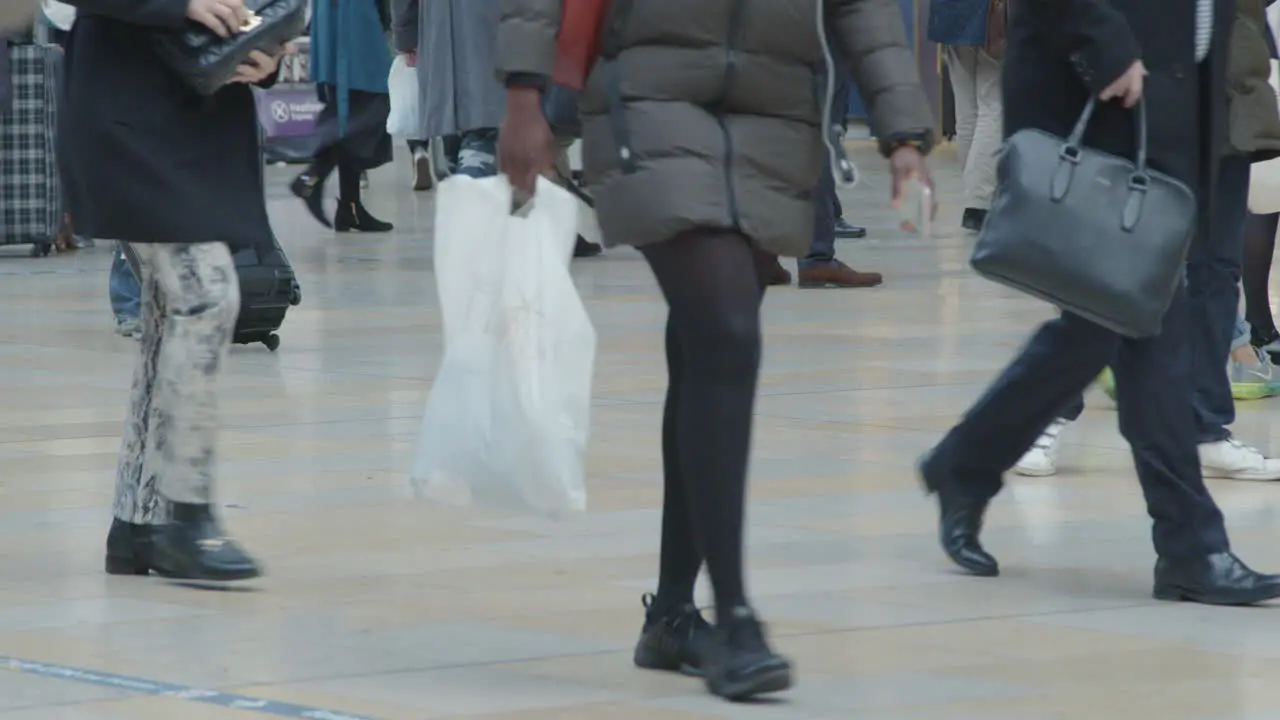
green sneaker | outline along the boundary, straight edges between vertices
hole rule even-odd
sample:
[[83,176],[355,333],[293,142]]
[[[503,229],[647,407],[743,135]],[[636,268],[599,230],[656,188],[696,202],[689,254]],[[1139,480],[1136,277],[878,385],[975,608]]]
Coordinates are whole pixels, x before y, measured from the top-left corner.
[[1116,399],[1116,385],[1114,375],[1111,369],[1108,367],[1103,369],[1096,381],[1102,391],[1114,402]]
[[1269,356],[1260,350],[1256,350],[1259,364],[1250,365],[1232,360],[1229,364],[1228,372],[1231,384],[1233,398],[1237,400],[1257,400],[1280,395],[1280,380],[1276,376],[1275,369]]

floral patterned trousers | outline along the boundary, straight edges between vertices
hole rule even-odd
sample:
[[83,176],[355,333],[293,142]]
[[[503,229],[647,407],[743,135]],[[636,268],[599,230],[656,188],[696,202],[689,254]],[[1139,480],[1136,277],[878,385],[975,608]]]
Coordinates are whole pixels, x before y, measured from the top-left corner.
[[217,412],[217,382],[238,315],[240,302],[238,279],[230,251],[223,243],[175,244],[133,244],[123,246],[138,275],[142,289],[141,360],[133,379],[130,404],[119,460],[114,506],[115,518],[135,524],[161,524],[167,521],[169,502],[210,503],[216,470]]

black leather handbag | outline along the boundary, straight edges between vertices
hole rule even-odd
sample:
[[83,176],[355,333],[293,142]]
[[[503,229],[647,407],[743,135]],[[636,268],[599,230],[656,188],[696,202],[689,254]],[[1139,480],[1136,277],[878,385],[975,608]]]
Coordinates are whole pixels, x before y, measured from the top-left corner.
[[183,30],[161,32],[156,35],[157,53],[196,93],[207,96],[215,93],[236,75],[237,69],[254,50],[272,53],[302,34],[306,26],[307,0],[246,0],[245,5],[254,15],[238,34],[227,38],[220,37],[203,25],[190,20]]
[[1130,338],[1150,337],[1160,333],[1163,318],[1183,278],[1185,259],[1196,228],[1197,200],[1186,184],[1147,167],[1147,128],[1144,104],[1136,106],[1137,161],[1083,147],[1081,142],[1097,101],[1090,99],[1071,134],[1066,140],[1035,128],[1018,131],[1005,142],[998,164],[998,188],[971,258],[971,266],[983,277],[1042,299]]

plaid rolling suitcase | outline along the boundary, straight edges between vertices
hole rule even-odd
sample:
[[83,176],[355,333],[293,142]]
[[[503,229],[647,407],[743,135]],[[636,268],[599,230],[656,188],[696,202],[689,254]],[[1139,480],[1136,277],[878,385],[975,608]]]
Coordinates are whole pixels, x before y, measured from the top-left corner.
[[61,186],[55,149],[58,97],[61,79],[62,52],[58,47],[51,45],[15,45],[7,47],[10,69],[11,97],[9,107],[0,112],[0,245],[31,244],[33,255],[48,255],[60,233],[63,214]]

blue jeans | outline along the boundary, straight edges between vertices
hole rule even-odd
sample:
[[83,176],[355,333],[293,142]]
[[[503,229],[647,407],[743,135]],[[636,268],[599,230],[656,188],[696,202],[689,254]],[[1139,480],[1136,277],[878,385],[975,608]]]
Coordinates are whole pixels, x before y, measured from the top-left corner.
[[499,131],[495,128],[488,128],[465,131],[461,134],[456,174],[476,178],[485,178],[497,175],[498,171],[496,161],[497,135]]
[[[1235,420],[1234,402],[1226,367],[1231,351],[1249,341],[1248,325],[1241,326],[1239,314],[1239,295],[1250,170],[1248,158],[1233,156],[1222,159],[1207,237],[1197,233],[1188,254],[1186,269],[1188,315],[1197,442],[1203,444],[1223,441],[1231,437],[1229,427]],[[1065,420],[1076,420],[1084,407],[1082,397],[1076,397],[1060,414]]]
[[113,313],[117,321],[125,319],[140,319],[141,297],[141,291],[139,283],[117,242],[109,275],[109,297]]
[[[826,265],[835,262],[835,230],[836,222],[843,217],[843,210],[837,193],[834,175],[828,158],[813,195],[814,213],[814,226],[810,249],[806,256],[797,261],[800,268]],[[842,73],[838,80],[832,106],[832,126],[844,124],[849,98],[852,87],[848,76]]]

